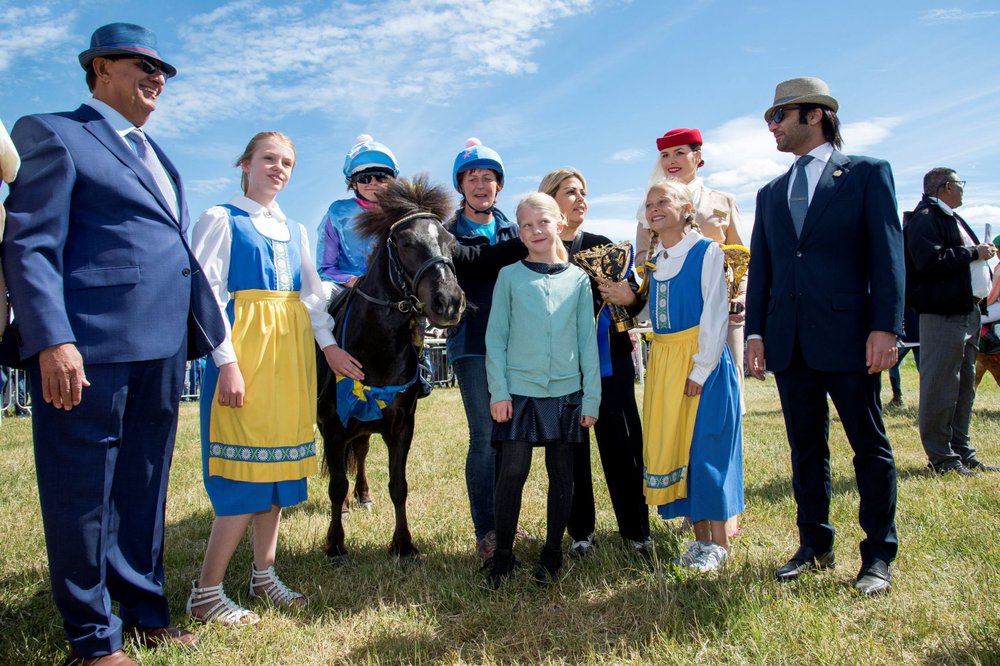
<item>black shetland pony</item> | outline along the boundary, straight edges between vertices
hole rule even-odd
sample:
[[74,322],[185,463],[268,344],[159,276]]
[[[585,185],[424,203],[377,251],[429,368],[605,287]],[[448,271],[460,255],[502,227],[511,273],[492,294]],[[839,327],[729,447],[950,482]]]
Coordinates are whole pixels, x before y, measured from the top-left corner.
[[[318,425],[324,440],[325,459],[330,473],[329,489],[332,511],[325,552],[335,565],[347,563],[342,511],[348,493],[347,452],[366,453],[369,435],[379,433],[389,448],[389,493],[395,509],[395,530],[389,551],[397,557],[418,557],[409,532],[405,504],[407,495],[406,464],[414,430],[414,416],[420,387],[417,349],[414,345],[414,334],[426,321],[441,328],[456,326],[465,308],[465,297],[457,281],[452,256],[455,239],[441,224],[451,209],[451,195],[440,187],[429,185],[425,176],[419,176],[412,182],[399,178],[380,197],[380,208],[365,211],[355,224],[363,235],[377,239],[366,273],[342,299],[336,299],[329,309],[337,324],[335,332],[338,344],[360,362],[367,387],[406,387],[384,406],[376,420],[359,420],[352,416],[345,425],[338,414],[336,379],[324,361],[319,363]],[[359,499],[367,487],[358,489]]]

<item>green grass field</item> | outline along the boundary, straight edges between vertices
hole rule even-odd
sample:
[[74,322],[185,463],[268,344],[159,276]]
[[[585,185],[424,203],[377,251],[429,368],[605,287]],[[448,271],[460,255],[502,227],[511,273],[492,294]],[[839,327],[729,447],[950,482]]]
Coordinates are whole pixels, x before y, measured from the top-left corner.
[[[903,369],[907,407],[886,417],[899,468],[898,528],[901,543],[890,596],[863,600],[850,587],[859,566],[857,504],[850,449],[835,418],[831,428],[837,568],[782,586],[772,580],[772,572],[797,546],[787,446],[774,381],[749,383],[744,447],[747,508],[728,568],[711,577],[675,572],[669,565],[683,539],[670,524],[654,519],[657,560],[649,567],[620,545],[596,451],[593,456],[598,508],[598,548],[584,561],[568,561],[556,586],[540,590],[530,580],[530,565],[498,594],[481,593],[464,480],[467,432],[458,389],[439,389],[420,405],[409,469],[411,531],[424,556],[423,566],[399,565],[386,553],[393,526],[387,483],[385,446],[375,437],[370,462],[375,511],[351,513],[346,525],[353,563],[338,570],[327,564],[322,550],[329,512],[323,476],[312,478],[309,501],[285,513],[277,564],[285,580],[311,597],[307,607],[294,613],[262,609],[262,623],[245,629],[196,626],[182,610],[191,580],[197,576],[213,515],[201,482],[196,406],[184,404],[168,503],[166,549],[167,587],[175,620],[202,637],[195,652],[128,650],[143,664],[524,663],[732,663],[795,664],[1000,663],[1000,475],[934,477],[926,469],[916,425],[917,375],[910,360]],[[4,419],[0,435],[0,663],[58,663],[66,653],[61,622],[51,600],[33,469],[30,424],[24,419]],[[987,377],[977,399],[972,437],[984,460],[1000,463],[1000,389]],[[544,466],[537,452],[520,521],[533,533],[544,534]],[[245,543],[234,558],[226,584],[231,594],[244,602],[251,555]],[[518,545],[520,558],[533,565],[539,543]]]

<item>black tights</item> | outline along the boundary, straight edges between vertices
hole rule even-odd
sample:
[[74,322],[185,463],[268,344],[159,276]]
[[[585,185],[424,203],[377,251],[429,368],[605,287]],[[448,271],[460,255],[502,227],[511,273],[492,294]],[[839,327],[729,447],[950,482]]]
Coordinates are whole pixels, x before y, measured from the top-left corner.
[[[499,445],[498,476],[495,493],[497,552],[507,554],[512,552],[515,533],[521,507],[523,487],[530,469],[533,447],[531,443],[520,441],[504,441]],[[546,550],[561,550],[561,542],[569,517],[572,499],[573,483],[573,447],[582,445],[564,442],[551,442],[544,446],[546,468],[549,480],[547,508]]]

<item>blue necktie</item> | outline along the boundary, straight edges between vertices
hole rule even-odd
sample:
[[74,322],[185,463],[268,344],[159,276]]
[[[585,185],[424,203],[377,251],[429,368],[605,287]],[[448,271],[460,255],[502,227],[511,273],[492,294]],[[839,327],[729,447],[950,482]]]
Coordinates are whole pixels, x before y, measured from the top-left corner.
[[800,237],[808,209],[808,180],[805,168],[815,157],[808,155],[797,158],[789,204],[789,208],[797,237]]
[[174,217],[178,220],[178,211],[177,194],[172,182],[141,129],[135,128],[125,136],[134,144],[136,153],[142,163],[146,166],[167,202]]

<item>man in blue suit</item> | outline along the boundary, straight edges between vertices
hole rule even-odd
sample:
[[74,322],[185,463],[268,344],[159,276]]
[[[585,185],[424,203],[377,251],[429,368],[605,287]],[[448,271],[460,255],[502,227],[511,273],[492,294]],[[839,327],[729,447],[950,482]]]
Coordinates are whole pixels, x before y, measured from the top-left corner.
[[[79,59],[94,97],[75,111],[23,117],[11,132],[24,163],[7,199],[8,225],[2,251],[16,320],[16,341],[30,374],[36,470],[54,598],[70,643],[69,663],[134,664],[123,651],[123,627],[143,645],[195,643],[195,636],[171,626],[163,584],[164,506],[186,358],[205,355],[225,338],[221,317],[185,236],[189,221],[182,180],[170,160],[140,129],[154,110],[166,82],[177,71],[160,57],[153,33],[137,25],[118,23],[99,28]],[[118,601],[120,618],[112,613],[111,602]]]
[[747,359],[751,374],[763,380],[765,367],[775,374],[791,450],[793,492],[797,502],[800,548],[775,574],[782,581],[792,580],[809,569],[834,566],[834,530],[829,519],[831,489],[828,396],[832,399],[855,454],[854,463],[860,499],[859,521],[867,536],[860,546],[862,565],[854,586],[866,596],[890,590],[890,564],[898,551],[895,524],[896,468],[881,416],[880,372],[896,364],[896,337],[902,332],[904,257],[891,168],[886,161],[842,154],[836,102],[823,80],[799,77],[779,84],[765,119],[780,151],[796,155],[794,167],[758,191],[752,240],[746,313]]

